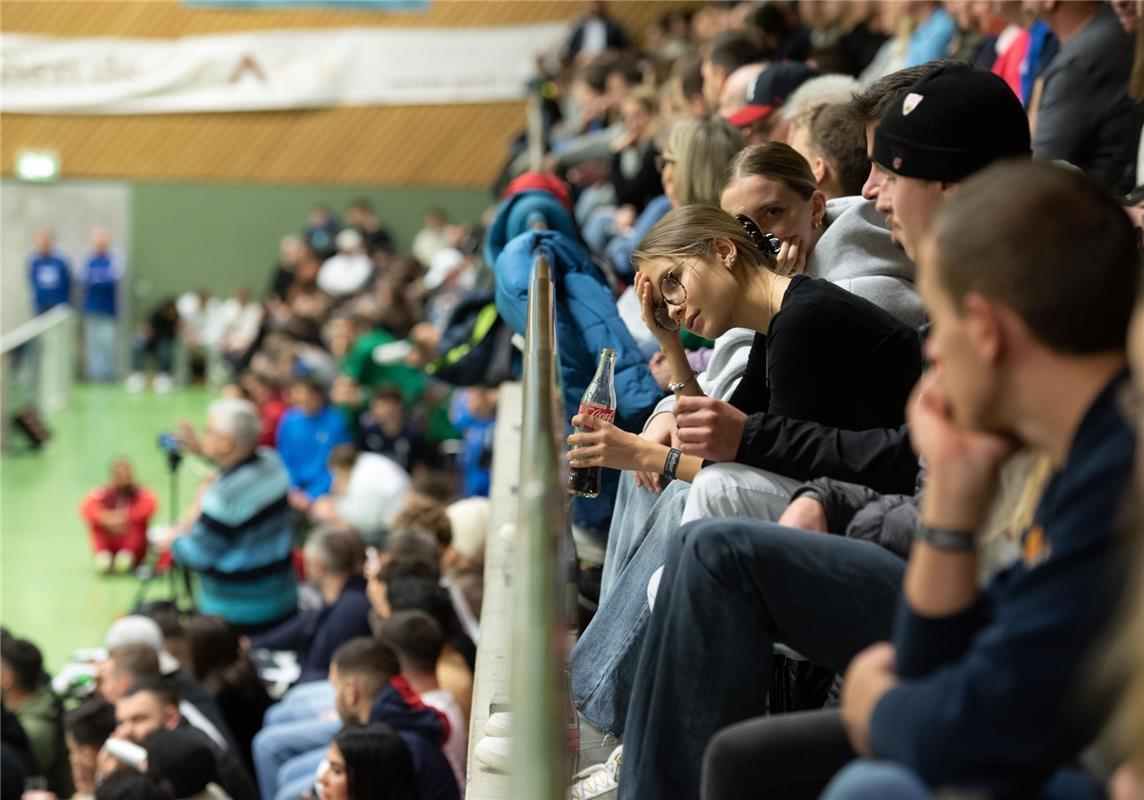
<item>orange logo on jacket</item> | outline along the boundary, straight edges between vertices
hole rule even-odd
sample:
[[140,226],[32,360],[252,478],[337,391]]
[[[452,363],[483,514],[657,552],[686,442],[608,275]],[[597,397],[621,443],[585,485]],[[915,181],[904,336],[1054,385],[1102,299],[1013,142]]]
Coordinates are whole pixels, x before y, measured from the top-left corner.
[[1051,542],[1046,535],[1044,529],[1039,523],[1028,530],[1022,544],[1022,559],[1027,568],[1032,568],[1046,561],[1051,555]]

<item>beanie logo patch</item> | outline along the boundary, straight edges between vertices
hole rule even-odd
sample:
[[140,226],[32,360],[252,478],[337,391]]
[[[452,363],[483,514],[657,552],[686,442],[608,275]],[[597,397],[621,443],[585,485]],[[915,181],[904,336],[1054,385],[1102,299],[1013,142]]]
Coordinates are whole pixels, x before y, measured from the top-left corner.
[[900,170],[901,165],[903,160],[901,156],[895,156],[892,161],[892,168],[896,171]]
[[903,116],[909,115],[924,99],[923,95],[916,93],[910,93],[903,99],[902,110]]

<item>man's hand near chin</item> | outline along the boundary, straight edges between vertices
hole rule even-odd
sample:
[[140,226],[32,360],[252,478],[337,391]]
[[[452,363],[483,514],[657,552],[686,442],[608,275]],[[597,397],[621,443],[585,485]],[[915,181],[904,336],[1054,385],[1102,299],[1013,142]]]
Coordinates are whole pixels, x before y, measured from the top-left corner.
[[872,754],[869,738],[870,723],[875,709],[881,698],[897,684],[898,680],[895,670],[895,648],[890,642],[879,642],[858,653],[848,666],[842,686],[841,703],[842,718],[852,746],[858,754],[869,758]]

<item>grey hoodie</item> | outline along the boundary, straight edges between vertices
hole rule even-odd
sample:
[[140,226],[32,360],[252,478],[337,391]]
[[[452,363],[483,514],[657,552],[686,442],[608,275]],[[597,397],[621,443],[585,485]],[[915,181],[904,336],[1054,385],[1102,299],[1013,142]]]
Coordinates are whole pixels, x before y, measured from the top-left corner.
[[826,279],[882,308],[901,321],[917,329],[925,322],[925,313],[915,286],[915,267],[902,250],[893,243],[883,215],[875,210],[875,202],[859,197],[842,197],[827,201],[825,222],[827,226],[808,259],[805,271],[807,275]]

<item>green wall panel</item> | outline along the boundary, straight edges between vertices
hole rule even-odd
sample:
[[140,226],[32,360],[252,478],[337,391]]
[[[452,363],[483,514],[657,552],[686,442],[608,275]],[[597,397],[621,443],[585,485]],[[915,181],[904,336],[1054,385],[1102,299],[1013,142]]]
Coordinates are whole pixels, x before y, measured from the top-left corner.
[[146,313],[160,298],[204,286],[217,295],[226,295],[245,285],[261,293],[275,262],[280,237],[303,229],[312,204],[323,201],[341,215],[351,200],[362,195],[371,199],[384,225],[393,233],[401,250],[406,252],[421,223],[424,210],[431,206],[443,207],[451,221],[477,221],[493,199],[485,190],[425,188],[383,188],[371,189],[324,186],[262,186],[181,184],[134,184],[131,220],[131,255],[135,294],[133,307],[136,318]]

